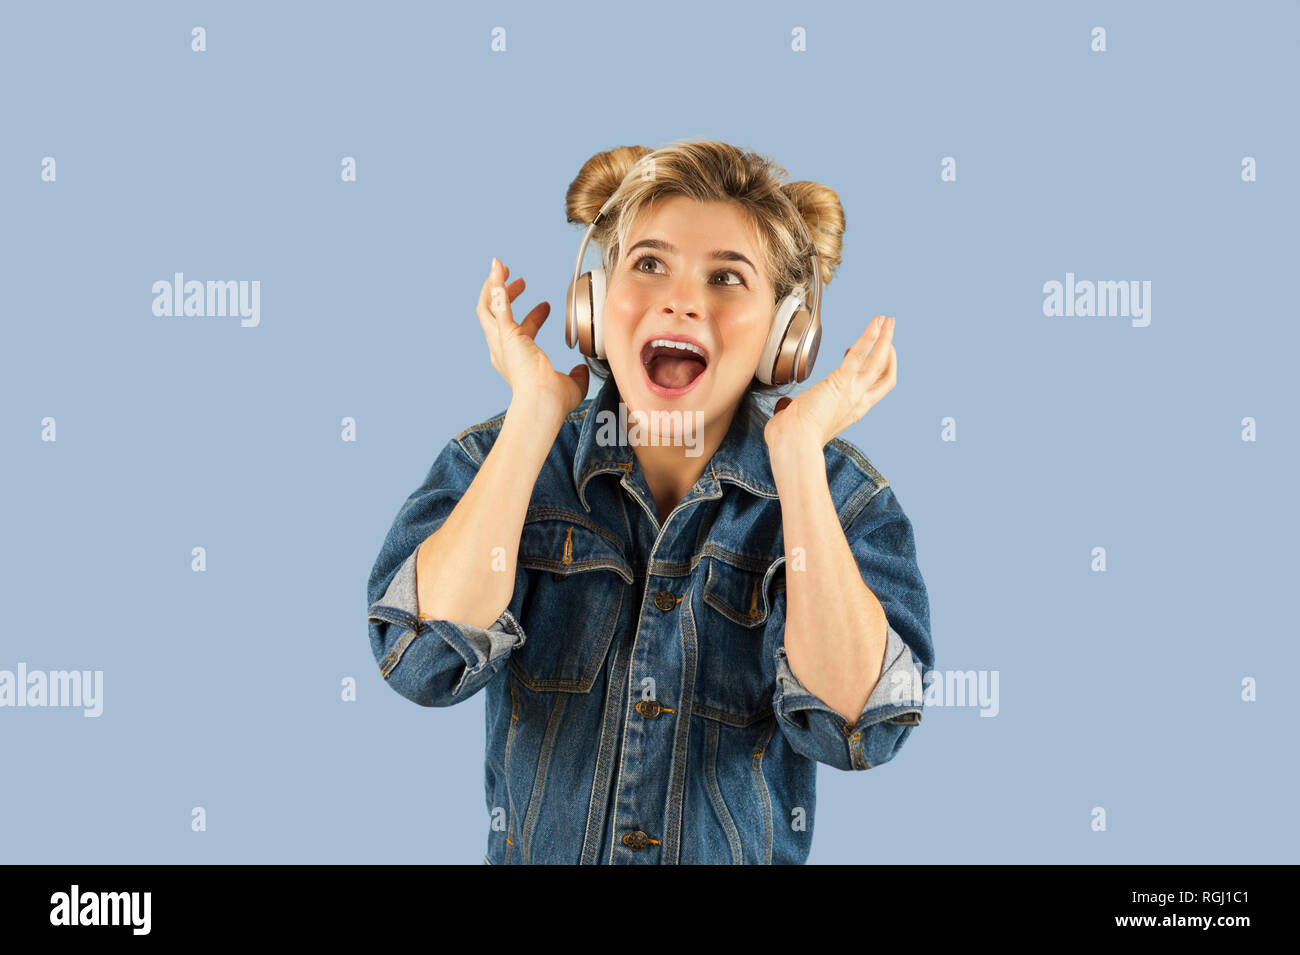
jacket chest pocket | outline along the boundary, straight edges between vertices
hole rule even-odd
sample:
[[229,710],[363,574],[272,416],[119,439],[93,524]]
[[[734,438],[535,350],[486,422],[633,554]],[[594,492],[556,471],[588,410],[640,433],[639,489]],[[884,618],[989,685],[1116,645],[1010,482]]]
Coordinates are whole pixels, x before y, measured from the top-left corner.
[[532,571],[520,622],[529,638],[511,654],[510,666],[521,683],[534,691],[590,692],[618,630],[627,590],[633,581],[632,571],[614,538],[582,521],[578,515],[562,516],[550,508],[538,512],[530,511],[522,530],[518,564]]
[[785,589],[784,556],[772,562],[735,555],[720,556],[715,554],[703,558],[707,564],[701,595],[702,606],[697,618],[697,638],[699,665],[695,697],[697,714],[732,725],[746,726],[770,715],[775,684],[775,661],[767,659],[765,635],[775,600]]

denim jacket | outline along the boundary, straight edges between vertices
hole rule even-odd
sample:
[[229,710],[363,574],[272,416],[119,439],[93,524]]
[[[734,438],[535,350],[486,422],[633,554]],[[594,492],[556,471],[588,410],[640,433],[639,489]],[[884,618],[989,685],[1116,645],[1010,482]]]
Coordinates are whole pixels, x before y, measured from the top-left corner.
[[513,595],[507,608],[490,628],[418,617],[414,552],[448,517],[493,446],[505,413],[462,431],[441,450],[422,484],[401,506],[367,581],[369,640],[383,678],[397,692],[422,706],[449,706],[485,691],[487,864],[803,863],[811,849],[817,764],[862,771],[891,760],[922,716],[924,677],[934,664],[926,587],[918,568],[911,525],[884,476],[850,443],[835,438],[825,448],[828,484],[847,542],[889,622],[882,674],[862,712],[852,724],[802,685],[788,665],[784,648],[785,566],[780,505],[761,429],[740,408],[702,476],[660,527],[656,504],[630,445],[597,440],[600,410],[617,414],[618,390],[612,378],[566,417],[535,484],[521,534]]

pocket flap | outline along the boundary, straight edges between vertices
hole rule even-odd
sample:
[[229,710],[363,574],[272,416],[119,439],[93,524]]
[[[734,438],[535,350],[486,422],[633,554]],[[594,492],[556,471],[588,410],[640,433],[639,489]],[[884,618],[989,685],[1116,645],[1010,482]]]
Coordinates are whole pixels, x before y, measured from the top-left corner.
[[709,563],[703,594],[704,601],[729,619],[745,627],[755,627],[763,623],[770,615],[772,595],[784,586],[784,555],[769,564],[740,557],[728,560],[715,554],[708,558]]
[[604,569],[614,572],[627,583],[633,583],[633,572],[623,552],[621,544],[607,532],[575,513],[553,508],[533,508],[528,511],[522,531],[518,561],[521,566],[549,571],[556,575],[565,576],[595,569]]

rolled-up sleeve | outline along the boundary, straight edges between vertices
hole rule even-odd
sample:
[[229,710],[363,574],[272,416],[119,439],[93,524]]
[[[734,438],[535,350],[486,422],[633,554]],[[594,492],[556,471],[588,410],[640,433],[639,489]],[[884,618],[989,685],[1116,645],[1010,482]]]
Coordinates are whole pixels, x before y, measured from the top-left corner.
[[[918,566],[911,524],[888,485],[877,492],[850,524],[845,534],[866,583],[884,608],[888,626],[881,673],[861,713],[852,723],[801,684],[789,665],[782,639],[775,649],[776,682],[772,706],[790,746],[803,755],[842,770],[865,770],[892,760],[923,716],[925,675],[933,669],[934,653],[930,631],[928,594]],[[780,627],[784,626],[784,594],[781,599]]]
[[807,690],[790,669],[783,646],[777,650],[777,689],[773,708],[785,725],[785,732],[794,747],[808,757],[843,770],[867,769],[890,760],[922,716],[920,693],[922,669],[915,655],[891,626],[888,631],[882,673],[862,712],[853,724],[846,723],[842,715]]
[[[522,645],[527,637],[509,606],[488,628],[452,621],[419,618],[415,562],[420,544],[443,524],[477,473],[478,463],[457,439],[444,447],[423,483],[405,502],[386,538],[369,579],[367,618],[371,648],[384,680],[399,694],[423,706],[447,706],[467,699],[484,686],[505,665],[512,650]],[[524,571],[519,567],[511,606],[518,607]]]

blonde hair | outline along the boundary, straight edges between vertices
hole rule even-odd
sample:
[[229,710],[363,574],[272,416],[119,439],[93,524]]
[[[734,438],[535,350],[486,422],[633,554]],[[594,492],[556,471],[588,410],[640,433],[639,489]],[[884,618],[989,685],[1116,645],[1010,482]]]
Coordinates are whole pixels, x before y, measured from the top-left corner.
[[[612,198],[611,206],[593,231],[592,241],[600,245],[606,276],[613,276],[631,227],[640,212],[666,196],[684,196],[702,202],[723,201],[737,204],[751,227],[766,274],[775,290],[772,309],[791,291],[802,288],[805,302],[811,302],[810,264],[803,235],[783,194],[803,221],[818,254],[824,284],[829,284],[840,261],[845,219],[838,193],[825,185],[809,181],[783,182],[788,172],[768,158],[719,141],[679,140],[655,151],[643,146],[622,146],[593,155],[584,164],[566,192],[566,219],[589,227],[604,204]],[[773,397],[785,394],[791,386],[769,386],[753,378],[742,402],[759,420],[755,396]],[[606,379],[611,373],[607,361],[586,357],[585,361],[594,375]],[[643,175],[630,175],[639,160],[653,152]]]

